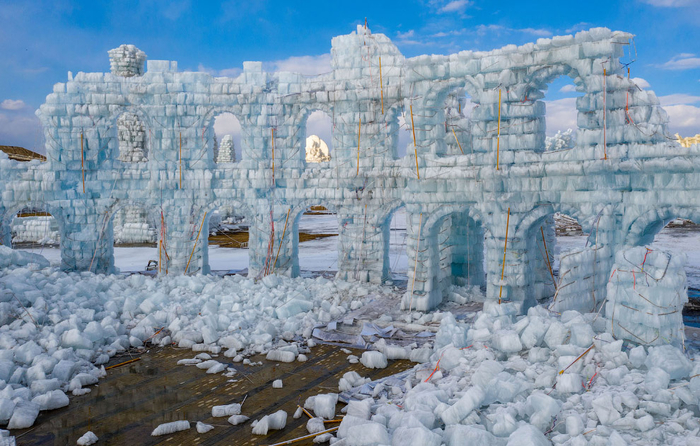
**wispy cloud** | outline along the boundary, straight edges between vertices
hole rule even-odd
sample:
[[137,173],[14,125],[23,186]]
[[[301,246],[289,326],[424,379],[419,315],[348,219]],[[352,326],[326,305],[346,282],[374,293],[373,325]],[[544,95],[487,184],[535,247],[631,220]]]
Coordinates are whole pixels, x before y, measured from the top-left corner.
[[596,26],[592,23],[588,22],[580,22],[565,30],[565,33],[570,34],[589,29],[594,27]]
[[20,110],[26,107],[26,104],[21,100],[6,99],[1,102],[0,103],[0,109],[15,111]]
[[667,62],[663,64],[659,65],[660,68],[672,70],[683,70],[700,68],[700,57],[698,57],[694,54],[690,53],[682,53],[673,57]]
[[577,127],[577,119],[576,98],[564,98],[559,100],[549,101],[545,101],[546,107],[546,134],[551,136],[557,133],[557,131],[565,131],[570,128],[575,130]]
[[162,5],[161,14],[166,18],[173,21],[180,19],[191,7],[191,0],[185,0],[173,1],[171,0]]
[[242,67],[236,67],[221,69],[219,70],[207,67],[201,63],[198,66],[197,71],[206,73],[212,76],[217,77],[229,77],[234,78],[239,76],[243,72]]
[[267,71],[286,71],[298,73],[311,76],[326,73],[331,71],[331,54],[323,54],[315,56],[295,56],[280,60],[263,63]]
[[[266,72],[275,72],[284,71],[303,74],[303,75],[312,76],[326,73],[331,71],[331,54],[324,54],[315,56],[308,55],[306,56],[295,56],[284,59],[273,61],[263,62],[263,67]],[[242,68],[236,67],[221,69],[215,69],[204,65],[200,63],[196,71],[208,73],[213,76],[226,77],[237,77],[243,72]]]
[[463,13],[467,7],[471,5],[471,2],[467,0],[453,0],[444,5],[438,9],[438,12],[442,14],[457,13]]
[[697,0],[642,0],[642,2],[658,7],[671,7],[669,8],[680,7],[690,6],[696,4],[697,4]]
[[567,93],[576,92],[576,86],[572,84],[567,84],[560,88],[559,92]]
[[659,100],[662,106],[683,105],[690,104],[694,104],[700,102],[700,96],[691,95],[687,94],[679,93],[681,94],[674,94],[662,96],[659,97]]
[[28,106],[22,109],[10,111],[6,113],[0,113],[0,144],[5,145],[12,145],[24,147],[41,153],[45,153],[43,142],[43,131],[39,120]]
[[691,94],[678,93],[659,97],[660,103],[666,111],[669,117],[669,129],[671,133],[679,133],[683,136],[691,136],[700,133],[700,107],[692,104],[700,104],[700,96],[690,95]]
[[501,35],[511,33],[520,33],[527,34],[539,37],[548,37],[553,35],[552,31],[546,29],[536,28],[524,28],[520,29],[516,28],[512,28],[494,24],[486,25],[483,24],[476,27],[477,34],[481,36],[485,36],[488,34],[492,34]]

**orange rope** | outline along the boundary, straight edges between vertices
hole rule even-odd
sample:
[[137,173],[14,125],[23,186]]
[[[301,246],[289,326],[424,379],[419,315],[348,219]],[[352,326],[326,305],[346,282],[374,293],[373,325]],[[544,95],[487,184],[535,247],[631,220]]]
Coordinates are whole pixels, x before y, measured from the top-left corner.
[[413,114],[412,107],[412,103],[410,106],[411,121],[411,125],[413,137],[414,147],[415,156],[416,170],[418,179],[420,179],[417,151],[416,141],[415,130]]
[[113,369],[114,368],[141,360],[141,358],[139,357],[120,363],[110,366],[106,367],[105,366],[105,370]]
[[452,130],[453,134],[458,145],[462,154],[464,154],[461,144],[458,139],[455,131],[453,126]]
[[504,274],[506,257],[507,244],[508,236],[509,224],[510,206],[508,209],[507,218],[507,222],[505,238],[504,249],[504,253],[502,266],[501,283],[499,293],[499,305],[501,304],[502,292],[503,287],[502,282],[504,278]]
[[188,260],[184,274],[187,274],[191,260],[196,248],[198,240],[202,231],[203,226],[206,218],[207,212],[205,212],[205,213],[202,220],[199,231],[195,240],[195,242],[191,253]]

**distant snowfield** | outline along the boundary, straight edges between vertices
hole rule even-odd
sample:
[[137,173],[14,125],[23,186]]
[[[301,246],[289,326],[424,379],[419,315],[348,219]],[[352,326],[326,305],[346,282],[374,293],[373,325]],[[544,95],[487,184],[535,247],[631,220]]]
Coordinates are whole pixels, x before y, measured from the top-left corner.
[[[650,248],[677,253],[685,253],[687,257],[686,271],[689,287],[700,289],[700,231],[691,231],[681,228],[664,228],[656,237]],[[299,263],[301,271],[328,272],[338,271],[338,235],[305,242],[299,244]],[[399,209],[392,220],[390,240],[390,263],[392,273],[402,276],[406,274],[408,269],[408,259],[406,253],[406,240],[407,236],[404,209]],[[212,271],[223,271],[238,272],[248,269],[248,249],[224,248],[214,245],[209,245],[209,263]],[[145,247],[131,248],[115,247],[115,263],[121,272],[136,272],[145,270],[148,260],[158,260],[158,248]],[[330,234],[337,233],[337,219],[334,214],[326,215],[304,215],[299,221],[299,231],[311,234]],[[558,270],[560,252],[585,247],[587,235],[557,237],[555,252],[554,270]],[[25,251],[41,254],[54,265],[60,265],[60,248],[43,248],[41,249],[25,249]]]

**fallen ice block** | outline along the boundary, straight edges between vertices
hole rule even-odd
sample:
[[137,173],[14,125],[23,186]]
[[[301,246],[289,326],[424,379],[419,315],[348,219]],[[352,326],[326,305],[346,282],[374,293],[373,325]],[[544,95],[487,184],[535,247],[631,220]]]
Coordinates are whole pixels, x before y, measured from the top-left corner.
[[388,364],[387,357],[383,353],[376,351],[367,351],[363,353],[360,361],[366,368],[386,368]]
[[88,431],[77,440],[77,445],[80,446],[89,446],[97,442],[98,438],[92,431]]
[[467,390],[465,394],[453,405],[444,411],[441,416],[442,420],[446,425],[457,424],[463,419],[468,416],[471,412],[479,407],[484,399],[485,395],[483,390],[480,387],[474,386]]
[[153,431],[151,435],[154,436],[158,436],[171,434],[176,432],[190,429],[190,425],[189,421],[184,420],[182,421],[178,421],[167,423],[162,424],[156,427]]
[[39,414],[39,405],[33,402],[25,401],[19,401],[15,407],[15,411],[12,413],[12,417],[7,425],[7,429],[23,429],[29,427],[31,427]]
[[214,426],[198,421],[196,425],[196,428],[197,432],[201,434],[206,433],[214,429]]
[[232,415],[227,420],[230,424],[235,425],[241,424],[249,419],[249,417],[244,415]]
[[278,430],[282,429],[286,426],[287,414],[284,410],[280,410],[272,414],[264,416],[262,419],[256,422],[253,428],[252,433],[256,435],[266,435],[269,430]]
[[237,403],[232,403],[234,404],[214,406],[212,408],[212,417],[222,417],[241,414],[241,404]]

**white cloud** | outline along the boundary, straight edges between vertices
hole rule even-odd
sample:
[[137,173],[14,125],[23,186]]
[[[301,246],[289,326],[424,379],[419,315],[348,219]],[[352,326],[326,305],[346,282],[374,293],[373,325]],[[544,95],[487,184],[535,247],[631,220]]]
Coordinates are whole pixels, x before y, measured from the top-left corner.
[[525,28],[519,29],[515,28],[511,28],[493,24],[487,25],[482,25],[476,26],[476,31],[479,36],[485,36],[488,34],[500,35],[504,33],[520,33],[533,35],[539,37],[548,37],[554,35],[551,31],[545,29],[535,28]]
[[441,7],[438,11],[440,13],[462,13],[471,3],[467,0],[453,0]]
[[216,77],[228,77],[235,78],[239,76],[243,72],[242,68],[229,68],[218,70],[204,66],[201,62],[198,66],[197,71],[206,73]]
[[16,111],[14,110],[19,110],[23,109],[26,105],[23,100],[19,100],[5,99],[4,101],[0,102],[0,109],[9,110]]
[[554,34],[550,31],[545,29],[535,28],[524,28],[522,29],[513,29],[513,31],[521,32],[526,34],[530,34],[535,36],[544,37],[552,36]]
[[322,111],[315,111],[308,116],[307,123],[306,136],[317,135],[327,144],[331,151],[333,147],[332,130],[332,118]]
[[552,101],[545,101],[546,105],[546,131],[547,135],[554,135],[558,131],[564,131],[570,128],[575,129],[577,128],[577,119],[576,98],[566,98]]
[[700,96],[697,96],[686,94],[679,93],[681,94],[674,94],[662,96],[659,97],[660,104],[664,107],[668,106],[679,105],[685,105],[692,104],[700,102]]
[[631,79],[639,88],[644,89],[648,88],[651,86],[650,85],[645,79],[636,77]]
[[576,92],[576,86],[572,84],[568,84],[561,87],[559,91],[564,93],[575,92]]
[[236,154],[236,159],[241,160],[241,143],[242,129],[239,121],[232,113],[224,113],[216,116],[213,127],[217,139],[220,143],[222,138],[226,135],[231,135],[234,143],[234,150]]
[[660,64],[660,68],[672,70],[684,70],[691,69],[700,68],[700,57],[698,57],[694,54],[686,53],[682,53],[673,57],[667,62],[661,65]]
[[641,0],[645,3],[647,3],[653,6],[662,7],[679,7],[690,6],[697,2],[697,0]]
[[680,94],[673,94],[659,97],[660,102],[669,117],[669,130],[671,134],[679,133],[683,136],[691,136],[700,133],[700,107],[692,104],[700,104],[700,96],[696,96],[682,93]]
[[415,35],[415,31],[413,30],[409,30],[409,31],[402,33],[403,32],[398,32],[396,33],[397,39],[402,40],[413,38]]
[[25,112],[0,113],[0,145],[10,145],[22,147],[44,154],[43,133],[39,119],[29,110],[25,108]]
[[671,134],[679,133],[683,136],[692,136],[696,134],[700,134],[700,107],[690,105],[682,104],[680,105],[673,105],[664,107],[669,117],[669,129]]
[[331,71],[331,54],[323,54],[316,56],[294,56],[286,59],[275,61],[265,63],[267,69],[274,71],[286,71],[298,73],[305,75],[317,75],[329,72]]
[[171,0],[162,5],[162,9],[161,12],[163,16],[170,20],[174,21],[180,18],[190,9],[191,5],[190,0],[185,0],[175,1]]

